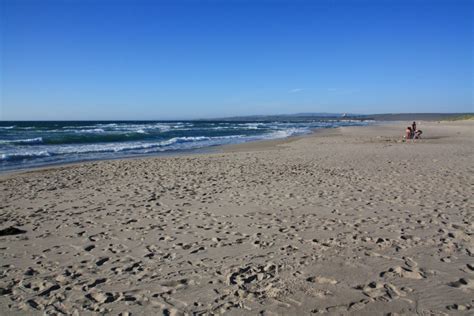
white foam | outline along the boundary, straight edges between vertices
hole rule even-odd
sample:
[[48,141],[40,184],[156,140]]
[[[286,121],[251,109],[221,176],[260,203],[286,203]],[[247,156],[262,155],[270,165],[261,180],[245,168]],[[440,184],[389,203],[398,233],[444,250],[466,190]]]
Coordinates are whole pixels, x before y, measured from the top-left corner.
[[38,137],[36,138],[27,139],[9,140],[0,140],[0,144],[38,144],[43,142],[43,141],[42,137]]
[[47,157],[52,155],[49,152],[45,151],[39,151],[35,152],[23,152],[17,153],[1,154],[0,157],[0,161],[3,160],[16,160],[28,158],[43,157]]
[[289,129],[282,130],[278,130],[271,133],[265,135],[264,138],[269,139],[277,139],[284,138],[296,135],[300,135],[309,133],[311,131],[307,128],[287,128]]
[[[240,143],[250,141],[272,139],[279,139],[308,133],[315,128],[334,127],[362,123],[349,121],[327,122],[316,121],[312,122],[279,122],[211,123],[206,123],[202,125],[184,122],[151,122],[143,124],[123,123],[100,124],[76,126],[69,126],[70,129],[48,130],[44,132],[49,133],[53,131],[84,133],[107,133],[117,134],[128,133],[151,134],[148,140],[143,139],[134,141],[110,142],[73,144],[44,144],[43,138],[39,137],[19,140],[0,140],[0,145],[4,145],[0,157],[0,161],[31,159],[31,161],[42,163],[46,161],[70,161],[86,159],[117,157],[177,150],[186,150],[226,144]],[[195,130],[194,134],[204,130],[212,135],[212,131],[221,129],[233,134],[243,133],[247,135],[201,136],[185,136],[153,141],[153,133],[160,133],[164,131],[180,131],[186,129]],[[245,130],[259,130],[253,133]],[[41,129],[38,133],[44,133]],[[3,163],[1,167],[9,163]]]
[[147,152],[186,149],[203,147],[215,145],[225,142],[244,137],[243,135],[233,135],[229,136],[209,137],[202,136],[192,137],[177,137],[167,140],[159,142],[111,143],[76,145],[52,145],[42,146],[36,151],[29,151],[23,150],[2,155],[0,160],[22,159],[40,157],[58,156],[62,155],[81,154],[106,153],[131,152]]
[[72,130],[76,133],[104,133],[105,131],[104,129],[100,128],[96,128],[92,129],[88,129]]

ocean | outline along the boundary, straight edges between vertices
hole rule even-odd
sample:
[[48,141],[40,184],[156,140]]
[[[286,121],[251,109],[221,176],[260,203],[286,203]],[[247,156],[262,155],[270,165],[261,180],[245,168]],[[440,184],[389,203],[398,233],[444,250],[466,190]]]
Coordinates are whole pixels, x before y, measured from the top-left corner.
[[268,122],[260,121],[251,122],[227,121],[34,121],[25,122],[9,121],[0,121],[0,172],[57,164],[91,160],[123,158],[137,156],[188,152],[220,145],[241,143],[251,141],[275,139],[310,133],[314,129],[344,126],[367,125],[368,121],[340,120],[310,120],[301,122],[283,121]]

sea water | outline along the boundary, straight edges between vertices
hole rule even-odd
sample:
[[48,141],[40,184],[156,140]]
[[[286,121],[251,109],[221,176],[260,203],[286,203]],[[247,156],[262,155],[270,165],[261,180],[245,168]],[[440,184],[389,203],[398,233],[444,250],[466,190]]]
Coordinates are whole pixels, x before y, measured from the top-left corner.
[[241,143],[251,141],[275,139],[310,133],[313,129],[343,126],[366,125],[368,121],[348,120],[308,120],[295,122],[289,121],[276,121],[272,122],[260,121],[251,122],[233,121],[38,121],[34,122],[0,121],[0,172],[4,171],[55,164],[89,160],[122,158],[137,156],[185,152],[220,145]]

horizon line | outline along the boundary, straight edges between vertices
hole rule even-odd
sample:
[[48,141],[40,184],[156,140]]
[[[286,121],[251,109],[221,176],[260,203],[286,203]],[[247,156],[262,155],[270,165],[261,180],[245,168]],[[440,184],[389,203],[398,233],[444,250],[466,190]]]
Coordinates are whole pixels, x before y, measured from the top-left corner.
[[38,121],[47,122],[80,122],[103,121],[156,121],[211,121],[235,119],[241,118],[264,117],[276,117],[278,116],[292,118],[304,117],[313,116],[313,117],[328,118],[341,116],[346,114],[348,118],[353,117],[363,117],[389,115],[444,115],[448,116],[451,115],[474,115],[474,112],[393,112],[383,113],[363,114],[351,113],[347,114],[343,112],[341,113],[330,113],[326,112],[314,113],[309,112],[307,113],[275,114],[261,114],[247,115],[231,116],[211,118],[180,119],[179,118],[173,119],[58,119],[19,119],[8,120],[0,119],[0,122],[40,122]]

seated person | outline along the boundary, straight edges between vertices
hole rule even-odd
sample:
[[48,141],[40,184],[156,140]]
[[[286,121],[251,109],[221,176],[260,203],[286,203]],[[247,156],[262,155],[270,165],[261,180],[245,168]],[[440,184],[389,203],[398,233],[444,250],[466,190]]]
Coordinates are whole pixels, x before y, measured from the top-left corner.
[[411,127],[409,125],[406,129],[406,133],[405,138],[407,140],[413,138],[413,132]]
[[414,134],[414,138],[416,139],[420,139],[421,137],[422,131],[420,130],[416,130]]

